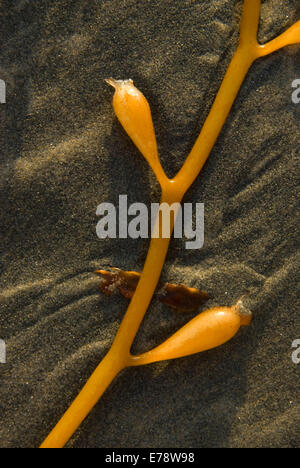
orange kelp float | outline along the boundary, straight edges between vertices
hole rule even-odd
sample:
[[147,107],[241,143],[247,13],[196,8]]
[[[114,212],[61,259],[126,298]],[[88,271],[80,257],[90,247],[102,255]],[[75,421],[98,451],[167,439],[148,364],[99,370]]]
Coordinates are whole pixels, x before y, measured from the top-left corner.
[[164,360],[174,359],[208,350],[219,346],[225,343],[234,337],[240,328],[242,326],[251,324],[252,314],[243,305],[241,300],[237,304],[231,307],[217,307],[206,310],[195,317],[162,344],[152,350],[141,355],[132,357],[132,365],[142,365]]

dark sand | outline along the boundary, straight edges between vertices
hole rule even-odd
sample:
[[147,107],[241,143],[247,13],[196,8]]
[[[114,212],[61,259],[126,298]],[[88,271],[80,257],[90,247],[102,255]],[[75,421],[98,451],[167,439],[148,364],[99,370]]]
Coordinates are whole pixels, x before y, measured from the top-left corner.
[[[8,83],[7,105],[1,105],[1,170],[0,174],[1,276],[0,337],[7,342],[7,365],[0,365],[0,447],[37,447],[61,416],[109,348],[128,303],[119,295],[109,299],[99,294],[94,269],[111,266],[141,270],[149,242],[142,240],[99,240],[95,234],[97,205],[103,201],[117,202],[119,194],[128,194],[130,201],[159,201],[159,190],[148,167],[114,117],[111,103],[112,91],[104,82],[104,77],[131,78],[151,103],[162,162],[170,176],[181,166],[204,121],[237,44],[242,1],[230,0],[88,0],[1,1],[0,77]],[[299,337],[299,128],[300,107],[291,102],[291,82],[299,77],[300,46],[292,46],[256,63],[249,74],[224,129],[201,176],[186,196],[184,201],[205,203],[206,219],[205,247],[198,251],[185,250],[183,241],[172,241],[162,278],[205,289],[214,297],[208,305],[231,304],[251,288],[247,304],[254,313],[254,322],[223,347],[184,359],[126,371],[119,376],[67,446],[72,447],[298,447],[300,442],[299,367],[291,362],[292,341]],[[188,319],[155,302],[149,311],[134,346],[135,352],[145,350],[162,341]],[[270,40],[300,18],[299,0],[267,0],[263,2],[260,41]]]

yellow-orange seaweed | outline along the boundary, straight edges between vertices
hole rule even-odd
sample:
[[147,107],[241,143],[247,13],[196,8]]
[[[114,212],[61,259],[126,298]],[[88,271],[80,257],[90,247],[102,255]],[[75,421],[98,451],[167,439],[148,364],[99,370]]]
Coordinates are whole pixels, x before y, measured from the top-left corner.
[[206,310],[195,317],[164,342],[152,350],[141,355],[132,357],[132,365],[143,365],[163,360],[167,360],[186,356],[211,349],[221,345],[225,343],[235,336],[241,326],[250,325],[252,318],[252,314],[243,305],[239,300],[238,303],[231,307],[217,307]]
[[[244,6],[240,34],[240,43],[228,69],[216,98],[199,136],[179,173],[172,179],[168,179],[162,169],[155,150],[154,135],[150,121],[148,105],[138,93],[137,99],[127,99],[126,90],[125,94],[117,96],[116,111],[122,125],[144,155],[154,171],[160,183],[162,190],[161,202],[172,203],[181,201],[183,196],[198,175],[205,163],[221,131],[241,86],[251,66],[256,59],[267,55],[287,45],[300,42],[300,21],[291,27],[287,32],[265,45],[258,45],[257,34],[260,15],[261,0],[244,0]],[[94,372],[82,390],[64,415],[43,443],[41,448],[58,448],[63,447],[97,402],[116,375],[123,369],[134,364],[134,359],[130,353],[131,346],[148,307],[158,282],[168,249],[170,238],[152,238],[144,268],[136,289],[111,348]],[[131,120],[128,127],[123,110],[124,108]],[[194,335],[194,327],[188,327],[191,341]],[[185,335],[184,346],[185,351],[188,346],[189,337]],[[167,342],[163,345],[165,358],[167,355]],[[143,133],[142,121],[148,122]],[[173,221],[171,221],[171,231],[173,228]],[[192,348],[188,352],[195,352]],[[219,328],[218,333],[223,332]]]

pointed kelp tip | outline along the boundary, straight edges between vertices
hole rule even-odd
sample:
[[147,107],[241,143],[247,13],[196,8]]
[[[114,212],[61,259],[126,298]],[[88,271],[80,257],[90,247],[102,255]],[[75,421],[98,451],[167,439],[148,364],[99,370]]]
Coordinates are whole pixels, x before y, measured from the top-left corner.
[[117,80],[111,77],[112,78],[105,79],[105,82],[109,85],[116,89],[120,86],[126,84],[133,84],[133,80],[132,79],[122,80]]
[[117,80],[116,80],[112,78],[107,78],[109,79],[105,79],[105,81],[106,83],[114,88],[118,87],[117,86]]
[[94,273],[100,275],[104,275],[108,273],[104,270],[97,270],[95,271],[94,272]]
[[243,298],[241,298],[234,307],[240,317],[242,326],[247,326],[251,324],[253,316],[252,312],[243,304]]

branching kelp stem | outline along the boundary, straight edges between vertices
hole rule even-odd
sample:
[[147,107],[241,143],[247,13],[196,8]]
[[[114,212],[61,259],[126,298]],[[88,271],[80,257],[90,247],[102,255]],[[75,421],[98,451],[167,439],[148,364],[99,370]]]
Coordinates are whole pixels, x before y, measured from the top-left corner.
[[[300,42],[300,20],[286,32],[266,45],[260,46],[257,41],[257,33],[260,15],[261,0],[244,0],[244,5],[240,35],[240,43],[229,67],[208,117],[196,142],[182,168],[174,179],[168,179],[157,161],[152,166],[162,187],[161,203],[165,202],[171,204],[175,202],[181,202],[183,196],[196,178],[204,165],[222,129],[242,84],[249,69],[255,60],[271,53],[287,45]],[[124,368],[137,364],[138,360],[130,354],[131,346],[155,291],[165,260],[171,238],[152,238],[141,278],[110,350],[93,374],[68,410],[41,446],[43,448],[59,448],[64,446],[97,402],[116,375]]]

